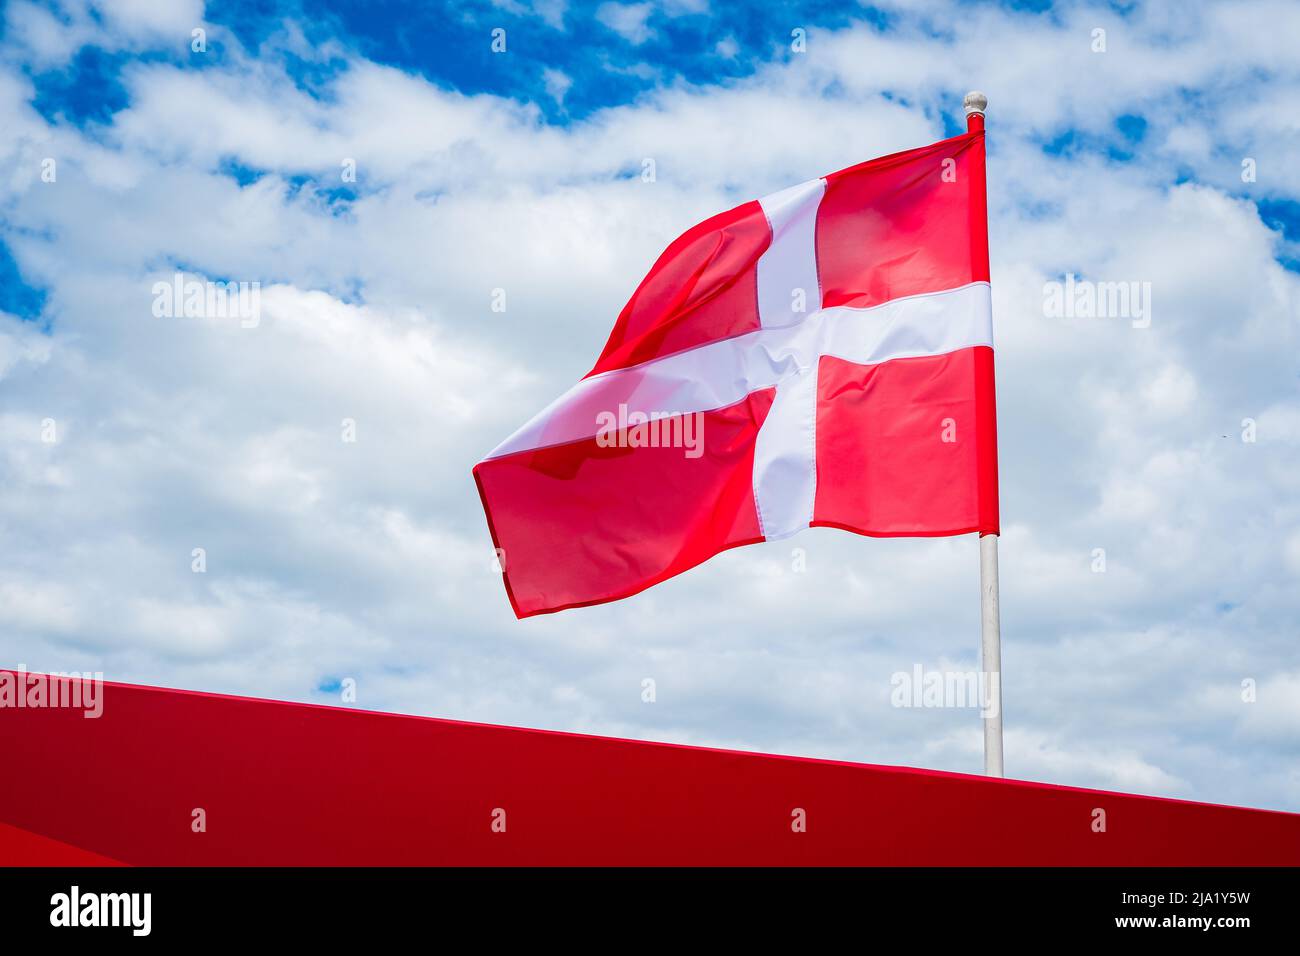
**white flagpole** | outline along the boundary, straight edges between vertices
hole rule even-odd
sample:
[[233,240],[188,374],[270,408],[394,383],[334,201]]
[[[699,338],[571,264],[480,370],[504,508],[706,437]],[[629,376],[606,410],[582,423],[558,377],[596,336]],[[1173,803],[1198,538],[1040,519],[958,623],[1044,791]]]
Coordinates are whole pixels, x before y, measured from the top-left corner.
[[981,623],[981,669],[986,696],[982,713],[984,725],[984,767],[986,776],[1004,777],[1000,645],[1000,623],[998,567],[998,534],[987,534],[980,537]]
[[[986,775],[1000,777],[1004,776],[1000,644],[1000,626],[997,534],[985,534],[980,537],[981,628],[981,675],[985,696],[981,713],[984,724],[984,770]],[[988,100],[984,94],[972,91],[965,96],[963,105],[969,133],[983,129]],[[987,184],[980,182],[977,187],[983,191]],[[987,216],[987,202],[983,215]]]

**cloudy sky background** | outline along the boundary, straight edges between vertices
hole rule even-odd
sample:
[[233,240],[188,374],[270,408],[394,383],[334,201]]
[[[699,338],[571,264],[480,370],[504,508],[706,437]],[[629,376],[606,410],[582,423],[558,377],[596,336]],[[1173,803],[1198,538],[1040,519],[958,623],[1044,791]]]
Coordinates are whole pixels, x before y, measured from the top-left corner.
[[[874,540],[826,529],[730,553],[629,601],[516,622],[502,588],[469,469],[485,452],[589,369],[624,301],[664,245],[696,221],[740,202],[874,156],[956,134],[965,90],[988,93],[991,238],[1000,417],[1004,695],[1009,776],[1300,811],[1300,51],[1300,5],[1291,2],[1165,3],[773,4],[766,13],[716,0],[566,6],[564,0],[469,5],[147,2],[7,2],[0,45],[0,663],[40,670],[100,670],[110,679],[332,704],[351,677],[360,708],[978,773],[981,727],[975,711],[891,708],[889,676],[900,669],[977,667],[979,613],[976,539]],[[154,317],[152,285],[176,272],[263,283],[262,322]],[[1042,285],[1065,275],[1152,283],[1152,323],[1045,317]],[[207,550],[207,573],[191,572],[193,548]],[[807,52],[790,50],[792,29],[807,30]],[[492,29],[506,30],[507,52],[491,53]],[[356,420],[357,442],[341,442],[342,419]],[[642,159],[655,159],[657,182],[641,182]],[[1242,419],[1257,421],[1257,442],[1242,442]],[[507,312],[491,311],[494,288],[507,290]],[[656,703],[641,701],[645,677],[657,681]],[[207,52],[190,50],[196,27],[206,30]]]

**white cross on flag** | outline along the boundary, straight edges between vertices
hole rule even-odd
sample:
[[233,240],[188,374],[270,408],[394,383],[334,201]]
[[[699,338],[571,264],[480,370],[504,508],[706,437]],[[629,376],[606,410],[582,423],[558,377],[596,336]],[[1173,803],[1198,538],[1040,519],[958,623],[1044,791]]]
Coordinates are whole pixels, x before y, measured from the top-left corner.
[[786,537],[810,526],[832,526],[871,536],[934,536],[999,532],[995,408],[982,116],[978,129],[932,145],[876,159],[736,207],[693,227],[667,248],[625,306],[596,365],[586,377],[507,439],[473,469],[512,605],[519,617],[624,598],[693,567],[727,548]]

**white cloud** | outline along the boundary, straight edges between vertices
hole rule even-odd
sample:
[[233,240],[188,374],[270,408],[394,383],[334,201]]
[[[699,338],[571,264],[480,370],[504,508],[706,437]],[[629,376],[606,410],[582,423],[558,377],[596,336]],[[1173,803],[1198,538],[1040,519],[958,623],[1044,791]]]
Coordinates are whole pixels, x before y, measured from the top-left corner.
[[169,40],[184,49],[189,47],[192,29],[203,26],[204,0],[169,0],[164,5],[151,0],[112,0],[96,5],[109,24],[135,40],[161,40],[164,47]]
[[738,42],[735,37],[730,35],[721,39],[715,44],[714,51],[717,55],[725,59],[732,60],[736,59],[740,51],[740,47]]
[[628,3],[604,2],[596,9],[596,19],[634,45],[640,45],[650,38],[652,31],[647,24],[654,7],[650,2],[638,3]]
[[556,30],[564,29],[564,20],[568,7],[567,0],[532,0],[526,3],[519,0],[492,0],[493,6],[515,15],[534,15]]
[[547,94],[559,105],[563,105],[564,98],[573,83],[572,78],[559,69],[545,68],[543,72],[543,81]]
[[67,62],[82,46],[93,45],[106,50],[139,49],[154,44],[177,51],[189,51],[192,29],[207,26],[203,20],[204,8],[203,0],[171,0],[164,4],[151,0],[112,0],[108,2],[91,2],[87,0],[62,0],[57,13],[29,0],[14,0],[4,10],[6,43],[12,49],[21,50],[28,62],[39,68],[54,68]]

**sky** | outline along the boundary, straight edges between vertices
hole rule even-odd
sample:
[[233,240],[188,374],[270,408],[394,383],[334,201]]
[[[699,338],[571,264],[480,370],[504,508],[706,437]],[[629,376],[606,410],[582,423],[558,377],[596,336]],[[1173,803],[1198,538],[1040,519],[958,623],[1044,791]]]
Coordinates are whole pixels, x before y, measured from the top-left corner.
[[[894,673],[978,668],[979,599],[977,539],[868,539],[828,528],[732,551],[628,601],[516,621],[505,596],[470,470],[481,457],[590,369],[626,299],[664,246],[696,222],[739,203],[876,156],[957,134],[966,90],[985,91],[1002,507],[1001,571],[1006,769],[1013,778],[1300,811],[1300,51],[1300,5],[1284,0],[1184,3],[798,3],[497,1],[493,4],[7,0],[0,19],[0,665],[43,671],[102,671],[105,679],[587,733],[968,772],[983,765],[977,710],[891,706]],[[175,276],[261,284],[259,319],[157,314],[157,286]],[[1068,276],[1149,288],[1149,321],[1052,315],[1044,289]]]

